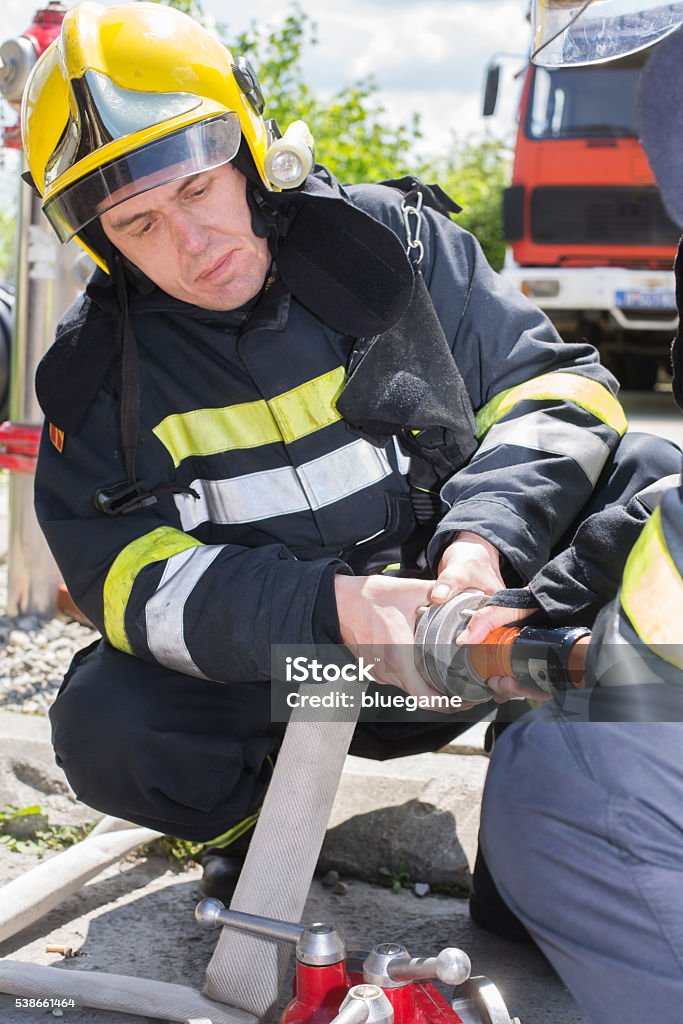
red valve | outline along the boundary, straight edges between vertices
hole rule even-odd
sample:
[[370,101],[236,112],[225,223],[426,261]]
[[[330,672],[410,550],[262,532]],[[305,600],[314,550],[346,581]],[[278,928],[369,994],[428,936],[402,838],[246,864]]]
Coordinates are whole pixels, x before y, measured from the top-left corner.
[[34,21],[23,34],[32,41],[38,57],[43,53],[59,34],[64,16],[67,12],[67,8],[58,2],[50,2],[47,7],[39,9],[34,15]]
[[296,972],[293,984],[294,996],[283,1012],[280,1024],[323,1024],[332,1020],[338,1014],[340,1006],[352,984],[347,973],[345,960],[339,963],[326,966],[310,966],[297,961]]
[[5,422],[0,425],[0,468],[8,469],[15,472],[34,473],[38,451],[41,431],[40,426],[20,425]]
[[[281,1024],[328,1024],[339,1014],[339,1007],[351,986],[362,985],[364,980],[362,967],[364,955],[359,954],[339,963],[328,966],[309,966],[297,961],[296,972],[293,984],[294,997],[285,1009],[281,1018]],[[452,1008],[449,1002],[431,982],[415,981],[409,984],[383,990],[394,1010],[394,1024],[463,1024],[462,1019]]]
[[[0,59],[2,63],[0,70],[0,92],[4,95],[12,109],[19,115],[23,90],[30,71],[38,59],[59,34],[67,8],[56,0],[43,8],[37,10],[31,24],[18,38],[6,40],[0,47]],[[21,149],[21,134],[19,120],[17,123],[4,127],[2,135],[3,145],[8,148]]]

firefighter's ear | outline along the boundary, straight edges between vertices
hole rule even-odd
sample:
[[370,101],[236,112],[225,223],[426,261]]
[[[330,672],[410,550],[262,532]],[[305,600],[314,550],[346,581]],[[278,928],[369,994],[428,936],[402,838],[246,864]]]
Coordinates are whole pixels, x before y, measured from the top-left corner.
[[29,170],[27,170],[21,174],[22,180],[31,188],[34,193],[38,198],[43,198]]

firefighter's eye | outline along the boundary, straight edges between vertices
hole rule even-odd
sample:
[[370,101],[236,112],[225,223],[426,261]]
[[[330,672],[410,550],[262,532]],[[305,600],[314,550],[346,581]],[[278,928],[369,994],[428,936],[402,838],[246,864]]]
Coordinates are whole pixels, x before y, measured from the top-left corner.
[[154,221],[150,220],[142,223],[142,224],[134,234],[133,237],[138,238],[144,237],[150,233],[154,225]]

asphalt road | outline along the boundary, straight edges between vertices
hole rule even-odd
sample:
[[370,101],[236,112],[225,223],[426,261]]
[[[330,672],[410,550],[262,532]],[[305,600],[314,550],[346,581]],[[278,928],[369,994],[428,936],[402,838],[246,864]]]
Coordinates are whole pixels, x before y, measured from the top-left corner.
[[669,388],[659,385],[658,390],[648,392],[622,391],[620,397],[628,418],[630,429],[655,433],[671,440],[683,448],[683,413],[676,405]]

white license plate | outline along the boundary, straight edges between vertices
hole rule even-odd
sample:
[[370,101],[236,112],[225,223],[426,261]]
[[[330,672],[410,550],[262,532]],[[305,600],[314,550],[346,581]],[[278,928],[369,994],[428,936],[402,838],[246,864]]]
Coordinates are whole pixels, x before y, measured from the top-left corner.
[[637,289],[632,289],[616,291],[615,299],[617,307],[624,309],[671,309],[672,311],[676,309],[675,291],[669,288],[653,289]]

